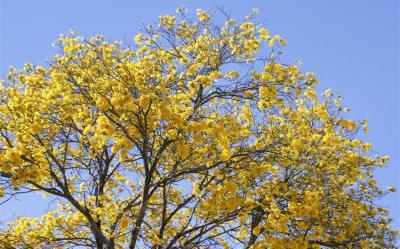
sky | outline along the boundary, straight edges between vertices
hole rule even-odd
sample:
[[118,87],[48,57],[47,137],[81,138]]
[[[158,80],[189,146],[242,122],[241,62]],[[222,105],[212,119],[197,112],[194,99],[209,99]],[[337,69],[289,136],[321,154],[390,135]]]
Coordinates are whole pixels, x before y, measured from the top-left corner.
[[[351,0],[333,0],[327,1],[305,0],[266,0],[240,1],[236,0],[216,1],[171,1],[153,0],[139,1],[115,0],[111,1],[99,0],[71,0],[65,1],[43,0],[39,1],[25,0],[0,0],[0,78],[4,78],[9,66],[21,67],[25,63],[45,64],[48,59],[57,52],[51,45],[61,33],[68,33],[71,29],[81,36],[89,37],[96,34],[103,34],[107,40],[132,40],[143,24],[154,23],[159,15],[174,14],[177,7],[185,4],[194,16],[196,8],[215,10],[215,7],[222,7],[235,18],[240,18],[250,13],[252,8],[256,7],[260,9],[259,19],[263,21],[272,34],[279,34],[288,41],[288,45],[284,52],[283,60],[291,65],[299,58],[303,64],[302,70],[315,72],[320,82],[319,90],[330,89],[341,94],[345,106],[352,110],[347,117],[358,120],[369,119],[369,135],[361,135],[362,139],[373,144],[375,153],[390,156],[391,160],[386,167],[376,172],[377,178],[382,188],[393,186],[400,190],[399,152],[399,141],[400,134],[399,117],[399,2],[395,0]],[[45,213],[48,209],[48,204],[36,195],[25,195],[0,207],[0,221],[7,221],[16,214],[34,216]],[[379,203],[389,209],[394,220],[394,228],[400,231],[400,196],[398,192],[384,197]]]

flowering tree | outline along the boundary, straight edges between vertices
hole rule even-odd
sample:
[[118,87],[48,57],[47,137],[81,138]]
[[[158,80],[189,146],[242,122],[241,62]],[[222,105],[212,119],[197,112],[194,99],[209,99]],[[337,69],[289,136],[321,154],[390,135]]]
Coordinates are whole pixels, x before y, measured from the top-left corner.
[[2,227],[0,233],[0,248],[184,248],[394,248],[397,234],[389,228],[389,212],[373,202],[388,191],[379,190],[373,177],[373,170],[384,165],[387,157],[371,156],[371,144],[365,143],[355,136],[360,127],[367,131],[366,123],[345,119],[340,97],[327,91],[319,98],[314,90],[318,81],[312,73],[301,73],[297,65],[287,65],[279,62],[280,49],[287,44],[279,35],[270,36],[267,30],[252,21],[255,12],[239,23],[222,11],[225,22],[219,25],[204,10],[197,10],[198,20],[190,20],[183,9],[177,9],[178,16],[161,16],[156,27],[148,26],[136,37],[133,46],[106,42],[100,35],[87,40],[73,34],[61,36],[58,41],[60,53],[52,58],[47,67],[26,65],[20,70],[12,69],[0,90],[0,194],[3,201],[25,192],[37,192],[57,201],[57,207],[40,218],[20,218]]

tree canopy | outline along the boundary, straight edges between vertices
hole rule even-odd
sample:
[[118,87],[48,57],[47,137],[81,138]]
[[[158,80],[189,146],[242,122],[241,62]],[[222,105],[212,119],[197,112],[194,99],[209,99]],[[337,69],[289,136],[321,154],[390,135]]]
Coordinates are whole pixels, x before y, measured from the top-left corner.
[[370,145],[357,137],[358,130],[368,131],[367,122],[348,120],[340,96],[327,89],[321,97],[315,92],[318,81],[313,73],[302,73],[298,64],[284,64],[279,56],[286,43],[279,35],[270,35],[263,25],[254,21],[257,10],[242,20],[234,20],[221,9],[218,20],[202,9],[197,9],[197,18],[188,17],[184,8],[179,8],[176,16],[160,16],[158,24],[145,26],[132,43],[108,42],[100,35],[87,39],[73,33],[60,36],[57,43],[60,50],[45,67],[27,64],[21,69],[11,69],[0,90],[0,202],[27,192],[37,192],[57,203],[51,211],[40,217],[21,217],[0,227],[0,248],[26,248],[94,248],[103,249],[126,248],[260,248],[396,248],[397,233],[390,228],[389,212],[375,203],[376,199],[395,189],[380,190],[372,172],[385,164],[389,157],[373,155]]

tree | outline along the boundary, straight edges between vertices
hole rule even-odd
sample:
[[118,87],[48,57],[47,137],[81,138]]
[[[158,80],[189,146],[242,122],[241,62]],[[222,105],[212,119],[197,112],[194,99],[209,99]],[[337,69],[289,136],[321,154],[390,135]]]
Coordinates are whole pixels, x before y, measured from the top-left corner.
[[376,199],[389,192],[378,189],[373,176],[374,169],[383,166],[388,158],[371,155],[371,145],[357,138],[356,133],[361,127],[367,132],[366,121],[358,122],[346,119],[340,96],[327,91],[319,98],[315,89],[318,81],[312,73],[301,73],[298,65],[287,65],[279,62],[280,49],[287,44],[280,36],[270,36],[267,29],[252,21],[257,11],[239,23],[220,10],[226,22],[220,25],[205,11],[197,9],[198,20],[190,20],[183,8],[177,10],[178,16],[160,16],[158,25],[145,27],[135,38],[135,44],[108,43],[99,35],[87,40],[72,33],[59,38],[60,53],[53,57],[46,68],[27,64],[21,70],[11,69],[0,91],[0,173],[1,195],[4,201],[26,192],[38,192],[58,202],[56,208],[40,218],[19,218],[0,229],[0,248],[8,248],[195,248],[395,248],[396,232],[391,230],[389,212],[375,203]]

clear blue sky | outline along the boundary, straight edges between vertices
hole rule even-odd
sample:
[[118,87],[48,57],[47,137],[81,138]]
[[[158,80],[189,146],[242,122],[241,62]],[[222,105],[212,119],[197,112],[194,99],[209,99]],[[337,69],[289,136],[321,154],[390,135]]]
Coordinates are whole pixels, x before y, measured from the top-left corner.
[[[155,21],[159,15],[174,14],[177,7],[185,4],[193,13],[196,8],[210,9],[216,6],[222,6],[235,17],[242,17],[249,13],[253,7],[257,7],[262,11],[260,17],[273,34],[279,34],[289,42],[284,57],[288,63],[294,62],[297,57],[304,63],[303,71],[313,71],[321,81],[320,89],[330,88],[341,93],[344,99],[344,105],[352,109],[348,117],[360,120],[366,117],[369,121],[370,134],[362,137],[374,145],[374,151],[392,157],[387,167],[377,172],[378,180],[382,187],[395,186],[400,190],[399,157],[399,17],[399,4],[397,0],[351,0],[341,0],[319,1],[315,0],[229,1],[180,1],[162,0],[130,1],[115,0],[111,1],[77,0],[60,1],[48,0],[35,1],[29,0],[1,0],[1,25],[0,74],[3,79],[9,65],[20,67],[27,62],[41,64],[57,51],[49,45],[55,41],[60,33],[67,33],[71,28],[84,37],[100,33],[110,40],[132,40],[141,25]],[[47,207],[47,203],[39,202],[35,196],[28,196],[0,208],[0,221],[9,219],[13,213],[31,215],[41,214]],[[400,229],[400,203],[399,192],[384,198],[380,203],[390,209],[395,220],[395,228]]]

